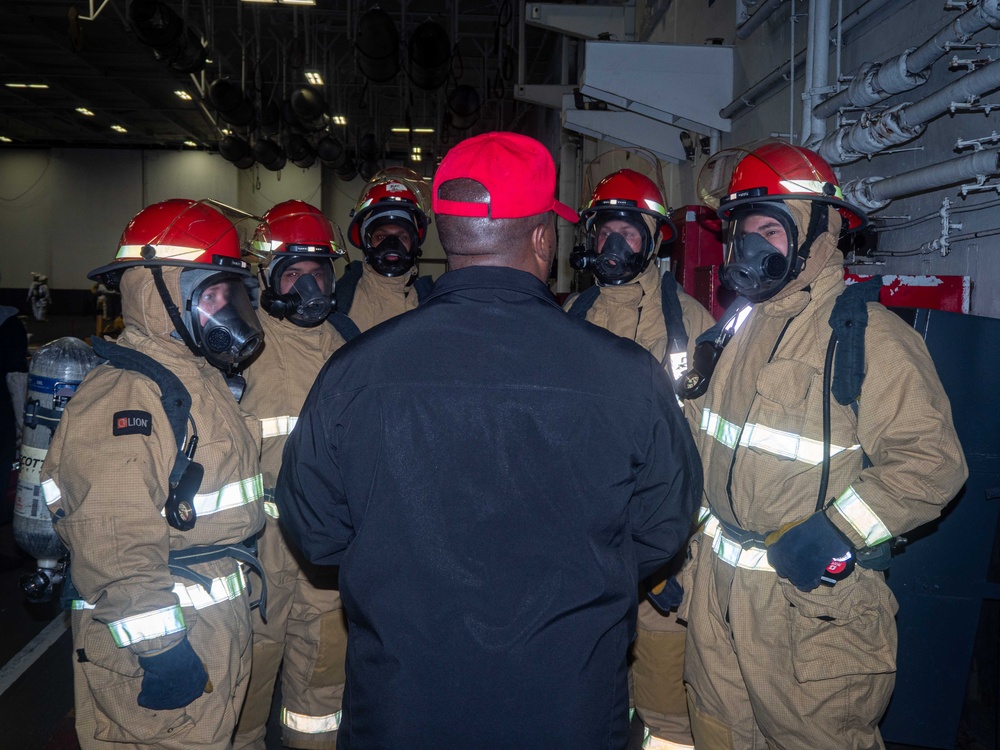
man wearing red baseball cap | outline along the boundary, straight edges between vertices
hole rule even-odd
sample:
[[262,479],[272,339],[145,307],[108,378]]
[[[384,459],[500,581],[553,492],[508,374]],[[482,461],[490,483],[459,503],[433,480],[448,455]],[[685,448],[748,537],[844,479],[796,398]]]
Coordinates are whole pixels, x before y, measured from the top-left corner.
[[320,375],[288,442],[276,490],[283,525],[313,563],[340,565],[340,586],[350,633],[340,739],[344,747],[497,748],[568,747],[622,749],[628,744],[627,648],[636,627],[637,581],[667,561],[683,544],[701,487],[700,464],[663,367],[639,345],[563,313],[545,284],[555,252],[556,215],[575,222],[576,213],[555,199],[555,166],[544,145],[514,133],[489,133],[461,142],[446,155],[434,178],[433,205],[449,268],[420,307],[363,334],[335,354]]

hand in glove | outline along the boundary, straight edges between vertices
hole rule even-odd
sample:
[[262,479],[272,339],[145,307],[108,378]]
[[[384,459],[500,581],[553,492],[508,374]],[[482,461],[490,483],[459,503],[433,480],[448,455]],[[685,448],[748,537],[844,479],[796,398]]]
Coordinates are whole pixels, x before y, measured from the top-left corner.
[[809,591],[819,586],[822,574],[833,558],[845,556],[850,549],[850,545],[823,512],[817,512],[803,520],[790,523],[769,534],[765,540],[768,561],[780,577],[786,578],[801,591]]
[[671,577],[659,583],[651,588],[647,593],[647,597],[650,602],[660,613],[666,615],[681,605],[684,591],[682,587],[678,582],[675,576]]
[[151,710],[164,710],[181,708],[191,703],[205,692],[208,685],[208,676],[203,664],[186,638],[169,649],[154,656],[139,656],[138,661],[144,671],[141,689],[137,699],[138,705]]

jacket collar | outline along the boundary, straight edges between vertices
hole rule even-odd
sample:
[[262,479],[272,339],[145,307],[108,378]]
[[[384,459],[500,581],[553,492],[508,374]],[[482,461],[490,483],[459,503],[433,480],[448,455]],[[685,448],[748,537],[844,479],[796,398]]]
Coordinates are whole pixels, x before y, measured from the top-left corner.
[[506,267],[482,266],[471,266],[461,269],[448,271],[438,278],[431,293],[426,297],[425,302],[453,292],[471,289],[487,289],[508,290],[536,297],[561,310],[547,285],[528,272]]

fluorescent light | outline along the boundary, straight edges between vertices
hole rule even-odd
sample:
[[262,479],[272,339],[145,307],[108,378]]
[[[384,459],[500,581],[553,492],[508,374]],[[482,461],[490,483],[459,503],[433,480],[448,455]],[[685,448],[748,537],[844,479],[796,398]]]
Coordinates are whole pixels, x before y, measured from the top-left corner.
[[32,83],[34,84],[29,84],[29,88],[34,89],[47,89],[49,88],[48,84],[42,84]]
[[395,128],[391,128],[391,132],[396,133],[409,133],[410,129],[409,128],[401,127],[393,127]]
[[76,111],[82,115],[90,117],[90,116],[94,116],[94,113],[86,107],[77,107],[75,111]]
[[6,87],[17,89],[47,89],[49,88],[48,84],[40,83],[22,83],[18,82],[16,83],[5,83]]
[[423,134],[431,134],[435,132],[433,128],[414,128],[413,131],[414,133]]
[[418,146],[414,146],[412,150],[414,154],[421,154],[422,152],[422,148]]
[[315,0],[279,0],[282,4],[289,5],[296,5],[315,6]]
[[321,74],[317,71],[313,70],[307,70],[304,74],[306,79],[309,84],[321,86],[324,84]]
[[419,153],[413,153],[411,156],[411,160],[414,162],[418,162],[422,161],[422,155]]
[[273,4],[277,4],[277,0],[242,0],[242,2],[251,3]]
[[191,147],[197,147],[197,143],[191,140],[185,140],[184,142],[183,140],[183,145]]
[[232,135],[232,131],[230,129],[226,128],[222,128],[220,132],[224,135]]
[[120,125],[116,124],[115,124],[111,126],[111,129],[115,131],[123,134],[128,132],[127,129]]
[[179,89],[174,91],[175,95],[176,95],[181,99],[187,101],[191,101],[192,99],[191,95],[187,91]]
[[12,139],[6,136],[0,136],[0,142],[7,143],[13,143]]
[[332,119],[335,125],[346,126],[347,124],[347,120],[345,116],[341,115],[334,115]]

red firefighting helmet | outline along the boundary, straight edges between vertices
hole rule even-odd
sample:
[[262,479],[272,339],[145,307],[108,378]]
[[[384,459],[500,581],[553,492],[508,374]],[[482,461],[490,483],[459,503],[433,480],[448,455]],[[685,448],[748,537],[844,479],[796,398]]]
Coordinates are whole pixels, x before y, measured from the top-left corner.
[[122,233],[115,260],[90,272],[88,278],[116,287],[125,269],[135,266],[178,266],[186,268],[225,271],[250,276],[249,266],[241,257],[244,250],[253,246],[262,247],[269,243],[267,228],[258,218],[215,202],[206,200],[172,199],[144,208],[131,220]]
[[348,240],[356,247],[364,249],[364,237],[369,224],[380,218],[392,217],[412,224],[417,247],[423,244],[430,221],[428,215],[427,186],[419,175],[405,168],[391,168],[383,170],[374,176],[362,192],[351,214],[352,218],[348,231]]
[[867,217],[861,209],[844,201],[842,191],[830,166],[816,152],[775,139],[769,139],[745,146],[723,150],[712,156],[701,170],[698,182],[699,195],[705,204],[716,209],[721,218],[728,219],[732,211],[742,205],[787,200],[804,200],[823,203],[836,207],[846,222],[848,231],[858,230],[867,224]]
[[[628,214],[645,214],[654,218],[663,243],[670,242],[676,235],[676,228],[672,222],[662,193],[651,179],[631,169],[622,169],[604,178],[596,187],[588,203],[580,213],[586,232],[590,230],[595,221],[602,213]],[[641,216],[633,216],[637,220],[641,220]]]
[[277,258],[295,255],[303,259],[329,258],[334,259],[343,257],[346,253],[343,237],[339,228],[332,222],[317,208],[301,200],[289,200],[275,205],[264,214],[263,218],[270,232],[270,252],[267,257],[261,258],[262,262],[270,264]]

